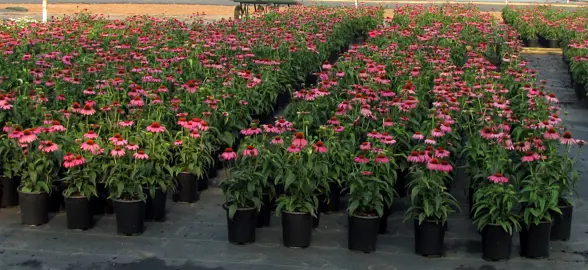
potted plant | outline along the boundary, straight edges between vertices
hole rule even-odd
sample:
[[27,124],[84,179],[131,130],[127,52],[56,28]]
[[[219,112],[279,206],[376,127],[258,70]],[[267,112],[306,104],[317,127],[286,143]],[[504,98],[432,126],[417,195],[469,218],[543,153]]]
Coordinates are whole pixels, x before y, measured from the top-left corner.
[[18,142],[22,148],[22,154],[21,158],[22,166],[21,176],[22,182],[18,189],[21,212],[22,223],[28,225],[41,225],[48,222],[48,196],[51,191],[52,183],[57,176],[58,167],[58,161],[60,153],[58,145],[50,141],[38,141],[36,135],[28,129],[23,131],[23,136],[18,139]]
[[93,212],[91,208],[91,199],[97,197],[97,180],[100,173],[101,166],[98,157],[91,155],[85,157],[69,153],[64,156],[63,166],[66,168],[66,176],[62,179],[66,186],[63,192],[65,203],[67,222],[68,229],[78,229],[85,230],[93,227]]
[[242,151],[240,156],[231,151],[225,151],[223,158],[226,161],[235,160],[236,165],[232,168],[228,169],[227,178],[222,181],[220,185],[225,195],[226,201],[223,206],[226,212],[228,228],[229,242],[235,244],[249,244],[255,242],[255,231],[257,227],[257,214],[262,205],[263,191],[262,179],[263,177],[263,165],[260,161],[259,150],[252,145],[248,145]]
[[22,164],[16,154],[20,152],[20,147],[12,141],[8,139],[6,135],[2,134],[0,140],[0,158],[2,158],[0,178],[0,207],[11,207],[19,205],[19,198],[17,189],[20,185],[20,179],[18,175],[20,175],[20,167]]
[[551,213],[552,211],[561,215],[561,210],[557,207],[560,191],[559,183],[553,179],[550,179],[546,171],[531,169],[531,173],[522,182],[523,186],[519,196],[519,203],[521,204],[523,225],[520,235],[521,256],[529,258],[547,258],[549,254],[551,227]]
[[174,198],[176,201],[190,203],[197,201],[199,199],[198,186],[201,181],[198,179],[206,178],[206,169],[214,162],[211,155],[213,148],[208,139],[207,130],[197,128],[201,123],[194,122],[191,130],[186,128],[182,131],[178,133],[181,144],[175,144],[175,165],[178,172],[177,177],[177,189]]
[[382,218],[387,207],[392,203],[394,182],[388,180],[396,172],[390,168],[389,159],[381,154],[376,157],[373,165],[368,168],[369,164],[361,163],[357,164],[357,170],[348,179],[346,183],[349,190],[349,204],[348,209],[349,219],[348,234],[348,249],[365,252],[373,252],[376,248],[377,237],[380,230],[380,218]]
[[514,187],[504,175],[500,173],[496,173],[488,177],[489,183],[476,190],[474,195],[473,216],[473,221],[478,224],[478,229],[482,234],[482,258],[491,261],[500,261],[510,259],[512,244],[512,236],[515,231],[520,230],[519,215],[512,208],[518,203],[517,194]]
[[282,216],[282,222],[283,244],[288,247],[309,247],[311,240],[311,234],[313,223],[313,217],[317,216],[318,201],[316,190],[320,187],[328,187],[327,175],[329,165],[321,154],[327,151],[327,147],[317,142],[312,143],[307,141],[303,133],[298,132],[292,139],[288,147],[287,151],[279,152],[274,165],[283,173],[276,174],[275,181],[276,185],[282,183],[284,186],[285,194],[276,200],[276,213]]
[[415,253],[425,256],[441,256],[444,242],[445,230],[445,224],[449,214],[459,209],[456,199],[448,192],[444,179],[453,167],[445,161],[441,161],[436,158],[432,158],[427,163],[426,169],[418,164],[413,165],[412,170],[412,179],[409,185],[411,195],[409,201],[409,208],[405,215],[405,220],[413,220],[415,232]]
[[149,159],[149,155],[144,150],[140,150],[138,145],[134,144],[127,144],[124,151],[131,152],[123,155],[111,155],[107,163],[103,164],[102,170],[107,171],[105,183],[109,191],[109,196],[113,201],[117,224],[117,233],[124,235],[137,235],[143,233],[144,229],[145,213],[145,202],[146,198],[140,177],[142,169]]

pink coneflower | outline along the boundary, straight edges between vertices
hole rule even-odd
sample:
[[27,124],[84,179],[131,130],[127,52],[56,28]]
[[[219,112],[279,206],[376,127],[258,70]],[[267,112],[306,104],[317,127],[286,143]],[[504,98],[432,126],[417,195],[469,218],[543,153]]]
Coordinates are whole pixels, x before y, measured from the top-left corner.
[[134,125],[134,122],[129,120],[126,120],[122,121],[118,123],[120,125],[118,126],[125,127],[129,127]]
[[219,156],[222,161],[226,161],[235,160],[237,157],[237,153],[234,152],[232,148],[226,148],[222,154],[220,155]]
[[250,145],[246,147],[247,148],[242,151],[243,156],[255,157],[259,155],[259,153],[257,149],[254,146]]
[[299,148],[303,148],[307,145],[307,141],[304,138],[304,134],[301,132],[299,132],[295,134],[295,137],[292,143],[292,145],[293,145]]
[[191,129],[190,136],[192,138],[196,138],[196,139],[201,137],[201,135],[200,135],[198,130],[197,129],[193,129],[192,131]]
[[125,155],[125,152],[123,148],[119,146],[116,146],[112,151],[111,149],[110,155],[114,157],[121,157]]
[[140,107],[144,106],[144,103],[140,96],[135,96],[130,102],[130,106],[133,107]]
[[321,153],[325,153],[327,152],[327,148],[322,141],[318,141],[313,145],[313,149],[317,152]]
[[529,142],[520,142],[516,145],[515,149],[518,151],[525,152],[529,151],[531,147],[531,143]]
[[439,171],[447,172],[451,172],[453,169],[452,165],[447,161],[442,161],[438,168],[439,168]]
[[66,168],[70,168],[75,166],[75,157],[72,153],[68,153],[63,157],[64,163],[63,161],[63,166]]
[[390,160],[386,155],[382,154],[378,154],[374,160],[377,163],[389,163],[390,161]]
[[434,129],[433,129],[431,133],[432,137],[442,137],[444,134],[440,129],[436,128]]
[[422,160],[421,156],[418,151],[411,151],[410,155],[407,158],[407,159],[409,162],[420,163]]
[[90,104],[85,104],[83,108],[80,110],[79,111],[80,114],[88,116],[93,115],[97,112],[96,111]]
[[27,144],[32,142],[36,140],[37,138],[37,137],[31,129],[25,129],[22,134],[22,136],[18,138],[19,143],[23,144]]
[[364,176],[371,176],[373,173],[369,171],[361,171],[361,174]]
[[427,138],[425,141],[426,144],[435,145],[436,143],[436,141],[432,138]]
[[97,134],[92,130],[90,130],[86,133],[85,133],[83,137],[87,139],[95,139],[97,138]]
[[390,127],[394,126],[394,124],[391,118],[388,117],[384,119],[383,124],[384,127]]
[[446,133],[452,132],[451,124],[447,123],[449,122],[445,122],[440,126],[440,130]]
[[571,145],[572,144],[576,144],[576,140],[573,139],[572,136],[571,132],[567,131],[563,133],[563,135],[561,139],[560,138],[560,143],[563,144]]
[[275,126],[279,128],[289,128],[293,126],[293,123],[285,120],[286,119],[279,119],[274,122]]
[[73,159],[74,166],[79,166],[84,164],[85,163],[85,159],[84,157],[80,155],[76,155],[74,161]]
[[66,128],[60,124],[60,122],[56,120],[55,120],[53,121],[52,122],[52,126],[51,124],[50,131],[51,133],[56,132],[65,132],[66,130]]
[[57,151],[59,149],[58,145],[54,143],[51,141],[41,141],[40,145],[39,145],[38,149],[42,151],[42,152],[49,153]]
[[113,137],[109,138],[110,142],[115,145],[118,146],[123,146],[127,144],[127,141],[120,135],[122,134],[115,134]]
[[360,145],[360,149],[366,151],[372,150],[371,149],[371,143],[369,142],[364,142]]
[[279,136],[277,136],[273,138],[271,142],[271,144],[278,145],[282,145],[284,143],[283,139]]
[[559,139],[559,135],[554,127],[550,128],[544,133],[543,138],[547,139],[548,140],[555,140]]
[[148,131],[154,133],[160,133],[165,132],[166,128],[163,126],[158,122],[153,122],[153,123],[145,129]]
[[340,123],[336,117],[334,116],[330,118],[327,122],[327,124],[334,125],[339,125]]
[[387,145],[391,145],[396,143],[396,141],[392,136],[388,135],[388,132],[382,132],[380,142]]
[[146,160],[150,158],[149,157],[143,150],[139,150],[132,156],[136,159],[142,160]]
[[526,155],[521,158],[522,162],[530,162],[541,159],[540,158],[540,155],[529,151],[524,154]]
[[444,158],[449,156],[450,154],[450,152],[440,147],[438,147],[436,152],[435,153],[435,157],[440,158]]
[[24,133],[21,127],[19,125],[12,130],[8,136],[9,138],[13,139],[17,139],[21,138],[24,134]]
[[282,129],[276,127],[271,124],[266,124],[268,125],[262,125],[262,127],[266,133],[275,133],[277,134],[282,133]]
[[290,145],[287,149],[288,152],[292,153],[296,153],[300,152],[300,148],[298,148],[298,147],[294,145]]
[[176,140],[175,142],[174,140],[174,145],[177,146],[181,146],[183,144],[182,140]]
[[249,136],[262,134],[263,131],[259,128],[254,126],[240,131],[240,133],[246,136]]
[[500,183],[508,183],[508,178],[507,178],[500,173],[496,173],[488,177],[488,180],[491,182],[499,184]]
[[85,151],[96,152],[98,152],[100,149],[99,145],[96,144],[94,140],[90,139],[85,142],[81,144],[80,148]]
[[423,140],[425,138],[424,135],[419,132],[415,132],[415,134],[413,134],[412,139],[419,140]]
[[337,133],[341,132],[345,130],[345,127],[343,126],[336,126],[334,129],[335,132]]
[[436,158],[432,158],[427,164],[427,169],[434,171],[441,171],[441,166],[440,161]]
[[359,163],[368,163],[370,161],[369,158],[367,158],[362,155],[359,155],[354,158],[354,162]]
[[127,145],[126,144],[125,148],[131,151],[134,151],[139,149],[139,146],[135,144],[131,143]]
[[370,138],[379,139],[381,138],[381,134],[376,131],[377,130],[373,130],[367,134],[367,137]]

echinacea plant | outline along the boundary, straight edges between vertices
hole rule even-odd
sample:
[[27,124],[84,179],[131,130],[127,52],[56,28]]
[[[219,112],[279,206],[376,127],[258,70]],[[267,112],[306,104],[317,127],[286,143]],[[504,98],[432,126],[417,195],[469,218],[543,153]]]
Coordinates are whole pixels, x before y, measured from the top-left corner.
[[488,177],[489,182],[476,190],[474,196],[473,215],[473,219],[477,224],[479,232],[489,225],[498,225],[511,235],[521,228],[519,219],[520,215],[514,210],[518,203],[517,193],[513,185],[509,183],[509,179],[500,173],[496,173]]

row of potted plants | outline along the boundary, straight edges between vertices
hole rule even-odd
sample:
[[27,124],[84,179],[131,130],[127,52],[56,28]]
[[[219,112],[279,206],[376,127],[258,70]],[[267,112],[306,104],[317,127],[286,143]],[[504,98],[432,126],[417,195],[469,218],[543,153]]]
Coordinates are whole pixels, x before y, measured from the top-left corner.
[[[47,222],[47,197],[64,191],[69,228],[84,229],[91,227],[92,212],[89,208],[93,201],[112,199],[117,216],[118,232],[122,234],[137,234],[143,231],[144,213],[151,214],[154,219],[164,219],[167,190],[175,191],[174,199],[184,202],[195,202],[199,183],[206,186],[218,167],[217,150],[232,145],[238,136],[237,132],[253,117],[272,112],[280,93],[286,93],[291,85],[300,84],[308,72],[366,28],[374,19],[375,9],[332,9],[309,7],[269,14],[245,21],[220,21],[210,24],[142,17],[134,17],[113,21],[84,14],[44,24],[32,23],[26,27],[0,26],[2,39],[0,63],[0,119],[3,129],[0,151],[2,158],[2,175],[4,199],[13,198],[18,186],[23,224],[39,225]],[[16,204],[13,200],[5,206]]]
[[[559,9],[549,6],[539,6],[522,8],[506,7],[503,10],[503,17],[505,21],[514,27],[520,32],[522,37],[528,26],[523,21],[534,20],[538,32],[542,33],[544,32],[550,34],[542,34],[543,37],[551,37],[549,43],[554,46],[548,46],[551,48],[563,47],[563,52],[562,57],[569,66],[569,73],[572,80],[571,83],[576,92],[578,99],[582,100],[586,100],[586,89],[588,85],[586,70],[588,70],[587,62],[588,48],[586,41],[588,23],[585,19],[588,13],[588,9],[584,8],[580,8],[572,11],[563,9]],[[540,37],[538,41],[546,40]]]
[[[241,132],[248,135],[242,148],[230,157],[237,160],[223,186],[227,200],[230,242],[247,243],[254,241],[255,226],[249,226],[247,241],[236,241],[233,237],[241,221],[241,210],[248,210],[253,222],[256,208],[264,206],[264,191],[271,194],[282,185],[285,193],[278,196],[276,214],[282,215],[283,245],[302,247],[310,245],[312,215],[316,217],[322,200],[316,194],[327,193],[321,198],[330,198],[331,183],[340,184],[349,191],[349,249],[367,252],[375,250],[378,231],[384,231],[394,193],[401,194],[406,186],[410,195],[406,219],[415,223],[415,253],[428,256],[441,256],[447,219],[452,212],[459,211],[455,198],[449,192],[457,163],[462,159],[467,165],[471,182],[472,216],[482,234],[484,259],[501,260],[510,258],[511,237],[517,230],[521,231],[522,255],[528,257],[545,257],[545,238],[548,246],[552,220],[556,228],[559,220],[572,221],[561,214],[569,209],[572,190],[578,177],[568,153],[557,153],[558,144],[564,144],[568,150],[584,142],[572,138],[557,114],[557,99],[540,84],[519,54],[522,47],[516,31],[469,6],[446,5],[441,7],[403,7],[383,26],[370,32],[366,45],[352,47],[336,65],[325,63],[317,74],[321,81],[315,86],[294,92],[295,102],[288,106],[285,117],[273,125],[253,126]],[[489,47],[501,57],[499,68],[489,61]],[[569,223],[560,228],[569,233]]]

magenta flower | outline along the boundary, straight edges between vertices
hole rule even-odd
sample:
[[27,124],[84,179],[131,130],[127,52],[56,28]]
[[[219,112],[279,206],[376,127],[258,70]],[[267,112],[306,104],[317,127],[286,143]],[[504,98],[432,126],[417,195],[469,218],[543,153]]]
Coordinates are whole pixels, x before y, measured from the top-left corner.
[[407,159],[409,162],[418,163],[422,162],[422,160],[421,156],[418,151],[411,151],[411,153],[408,157]]
[[426,145],[427,144],[434,145],[436,144],[436,142],[433,138],[429,138],[425,140]]
[[373,160],[377,163],[389,163],[390,161],[390,160],[386,155],[382,154],[378,154],[378,156]]
[[367,158],[362,155],[359,155],[354,158],[354,162],[359,163],[368,163],[370,161],[369,158]]
[[166,128],[158,123],[160,122],[153,122],[153,123],[145,129],[148,131],[154,133],[160,133],[165,132]]
[[219,156],[222,161],[226,161],[235,160],[237,157],[237,153],[234,152],[232,148],[226,148],[224,152]]
[[125,153],[124,149],[119,146],[116,146],[115,149],[111,150],[110,155],[114,157],[121,157],[125,155]]
[[246,147],[246,149],[242,151],[243,156],[255,157],[259,155],[259,153],[257,149],[254,146],[250,145]]
[[146,160],[150,158],[149,157],[143,150],[139,150],[132,156],[136,159],[142,160]]
[[97,144],[96,144],[94,140],[93,140],[90,139],[85,142],[81,144],[80,148],[85,151],[88,151],[94,153],[100,151],[100,146]]
[[292,143],[292,145],[293,145],[299,148],[303,148],[307,145],[307,141],[304,138],[304,134],[301,132],[299,132],[295,134],[295,137]]
[[278,145],[282,145],[284,142],[284,140],[279,136],[277,136],[273,138],[271,142],[271,144]]
[[499,184],[500,183],[508,183],[508,178],[507,178],[500,173],[496,173],[488,177],[488,180],[491,182]]
[[175,142],[174,140],[174,145],[179,146],[181,146],[183,144],[182,140],[176,140]]
[[524,156],[521,158],[522,162],[532,162],[540,159],[540,155],[536,153],[530,152],[531,151],[527,152],[526,152],[525,156]]
[[83,108],[79,110],[79,113],[86,116],[94,115],[96,112],[96,110],[89,104],[85,104]]
[[364,142],[360,145],[360,149],[366,151],[372,150],[371,149],[371,143],[369,142]]
[[139,146],[135,144],[131,143],[125,146],[126,149],[131,151],[135,151],[139,149]]
[[118,123],[120,125],[118,126],[125,127],[129,127],[134,125],[134,122],[129,120],[126,120],[122,121]]
[[86,133],[85,133],[83,137],[87,139],[95,139],[97,138],[97,134],[92,130],[90,130]]
[[59,149],[58,145],[54,143],[51,141],[41,141],[40,145],[39,145],[38,149],[42,151],[42,152],[49,153],[57,151]]
[[565,131],[563,135],[561,139],[560,138],[560,143],[563,144],[569,145],[573,144],[576,144],[576,140],[572,138],[572,134],[568,131]]
[[439,129],[435,128],[436,129],[433,129],[431,133],[432,137],[441,137],[445,134]]
[[425,138],[424,135],[423,135],[419,132],[415,132],[415,134],[413,134],[412,139],[419,140],[423,140]]
[[200,132],[196,129],[195,129],[191,131],[190,136],[190,137],[195,138],[199,138],[202,136],[198,133]]
[[552,128],[554,127],[550,128],[544,133],[543,138],[549,140],[555,140],[559,139],[560,136],[559,135],[555,129],[556,128]]
[[321,153],[325,153],[329,150],[327,148],[322,141],[318,141],[313,145],[313,149],[317,152]]
[[246,136],[249,136],[262,134],[263,131],[259,128],[254,126],[240,131],[240,133]]
[[31,129],[26,129],[22,132],[22,136],[18,138],[19,143],[23,144],[27,144],[32,142],[36,140],[37,138],[37,137]]
[[300,152],[300,148],[298,148],[298,147],[294,145],[290,145],[287,150],[288,152],[292,153],[296,153]]

